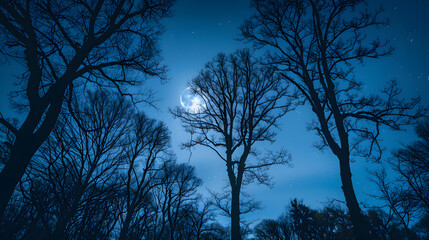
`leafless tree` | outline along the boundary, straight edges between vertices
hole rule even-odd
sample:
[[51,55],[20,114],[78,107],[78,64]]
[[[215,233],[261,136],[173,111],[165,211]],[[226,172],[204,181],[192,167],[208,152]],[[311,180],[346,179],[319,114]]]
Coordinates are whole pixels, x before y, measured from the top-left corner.
[[[212,209],[210,202],[206,202],[200,197],[199,197],[189,203],[189,201],[183,209],[184,211],[182,217],[174,230],[175,231],[173,239],[187,239],[198,240],[202,239],[205,233],[212,231],[210,227],[210,223],[214,223],[215,221]],[[170,236],[164,239],[172,239],[170,234]]]
[[127,169],[124,175],[123,180],[125,187],[124,202],[121,210],[125,213],[121,215],[121,228],[119,236],[120,240],[127,239],[131,239],[128,234],[131,225],[137,225],[133,228],[138,228],[140,224],[139,219],[147,217],[146,206],[150,200],[152,189],[161,181],[156,181],[155,177],[161,166],[163,161],[167,161],[171,157],[168,151],[170,138],[168,129],[163,123],[147,118],[144,114],[135,116],[132,126],[132,130],[128,132],[128,144],[125,148]]
[[367,9],[364,0],[252,0],[252,6],[257,12],[241,26],[241,36],[244,41],[253,43],[256,48],[267,48],[266,63],[275,66],[281,71],[281,75],[299,90],[303,100],[310,105],[317,118],[310,126],[321,139],[320,149],[328,147],[339,160],[342,188],[355,230],[356,238],[361,239],[369,239],[369,224],[362,212],[354,191],[350,166],[351,155],[355,155],[379,159],[383,149],[379,141],[381,132],[380,128],[384,126],[397,130],[408,124],[421,115],[423,111],[413,111],[419,104],[420,98],[405,100],[400,98],[400,90],[395,81],[389,82],[386,88],[378,94],[366,96],[362,93],[364,84],[356,80],[353,75],[354,66],[370,58],[377,58],[388,55],[392,52],[392,48],[377,39],[373,41],[367,39],[365,29],[374,26],[383,26],[385,22],[379,20],[380,8],[374,12]]
[[87,92],[88,97],[83,97],[73,103],[73,109],[79,108],[73,119],[69,114],[65,113],[61,116],[51,135],[42,146],[31,164],[30,168],[20,186],[24,188],[21,192],[36,209],[49,233],[49,239],[62,239],[68,236],[87,238],[108,238],[117,222],[118,214],[110,209],[116,208],[120,194],[119,187],[119,177],[120,167],[125,162],[124,147],[129,141],[125,136],[130,127],[133,111],[132,104],[120,96],[106,92]]
[[72,94],[74,88],[91,84],[115,88],[122,94],[127,95],[131,93],[125,87],[136,85],[143,79],[149,77],[165,78],[165,68],[160,63],[159,52],[157,48],[157,40],[162,30],[160,19],[169,15],[173,0],[143,0],[139,1],[129,0],[93,0],[39,1],[21,0],[13,1],[1,0],[0,7],[1,52],[8,59],[13,59],[22,64],[26,70],[22,77],[22,95],[25,99],[27,116],[19,127],[15,127],[1,115],[0,121],[14,136],[13,141],[8,143],[10,152],[6,164],[0,174],[0,215],[2,215],[17,184],[23,175],[33,155],[50,134],[60,113],[64,98],[68,93]]
[[187,164],[182,163],[180,164],[171,161],[165,163],[161,170],[158,174],[157,178],[160,182],[153,190],[153,199],[152,203],[155,216],[153,225],[154,227],[149,233],[147,239],[187,239],[180,234],[185,233],[180,229],[185,227],[184,224],[190,213],[194,208],[195,201],[199,198],[196,193],[197,189],[202,183],[201,179],[196,177],[194,168]]
[[203,239],[204,235],[214,230],[210,227],[215,223],[215,218],[213,206],[211,201],[204,200],[200,195],[195,200],[187,204],[189,207],[186,208],[187,211],[184,217],[179,224],[181,225],[177,229],[178,233],[175,235],[181,237],[181,239],[188,239],[199,240]]
[[202,202],[201,206],[196,206],[196,210],[192,216],[191,221],[192,219],[192,224],[193,228],[196,233],[196,240],[201,240],[203,236],[206,232],[210,232],[213,229],[209,226],[214,222],[215,218],[215,217],[212,206],[212,202],[208,201],[202,201]]
[[389,180],[386,169],[370,172],[372,176],[372,181],[376,183],[380,191],[375,197],[385,202],[388,209],[400,222],[411,239],[410,224],[414,222],[425,215],[424,214],[429,212],[429,134],[429,121],[426,120],[417,125],[416,130],[419,140],[393,152],[393,156],[387,161],[393,172],[394,179]]
[[218,223],[213,223],[209,225],[210,231],[205,232],[201,237],[202,240],[221,240],[230,239],[229,230],[228,228]]
[[36,210],[33,205],[29,204],[24,200],[22,196],[15,194],[11,201],[10,205],[7,210],[3,219],[0,220],[0,239],[42,239],[48,237],[46,233],[40,223],[40,215],[38,215]]
[[411,221],[421,215],[420,209],[416,206],[414,202],[407,201],[404,192],[404,187],[399,185],[395,185],[388,181],[386,170],[371,173],[372,179],[377,185],[380,191],[380,195],[374,196],[376,198],[382,200],[386,203],[382,207],[388,208],[391,212],[399,221],[406,231],[410,238],[410,229]]
[[[291,239],[304,240],[313,239],[334,240],[338,239],[345,240],[350,240],[355,239],[352,232],[353,228],[349,215],[342,206],[330,201],[320,210],[313,209],[294,199],[289,204],[288,211],[284,213],[277,220],[267,219],[262,220],[254,229],[254,235],[257,240],[286,240]],[[371,208],[367,210],[369,221],[371,225],[371,239],[418,239],[416,232],[410,229],[405,230],[399,220],[390,212],[386,212],[381,208]]]
[[290,224],[286,216],[281,216],[278,220],[266,219],[262,220],[256,227],[255,225],[254,234],[257,240],[291,240],[293,236],[293,232],[292,232]]
[[429,212],[429,119],[417,125],[415,129],[419,139],[413,143],[408,145],[403,148],[399,149],[393,153],[393,157],[389,159],[388,163],[399,176],[394,182],[399,183],[403,186],[406,186],[406,190],[403,192],[406,196],[407,200],[413,202],[423,211]]
[[383,212],[383,208],[378,207],[374,207],[367,210],[367,214],[371,225],[371,232],[375,239],[415,239],[412,237],[406,235],[410,235],[409,230],[401,227],[402,225],[401,220],[397,218],[391,209],[387,212]]
[[191,133],[191,139],[184,147],[204,146],[212,150],[225,162],[231,193],[231,239],[240,240],[240,196],[243,183],[254,180],[265,183],[270,179],[262,171],[275,164],[283,164],[289,162],[289,156],[284,150],[277,153],[269,152],[265,155],[255,150],[254,145],[259,142],[273,142],[275,134],[272,130],[277,126],[277,120],[292,108],[289,100],[285,100],[288,94],[287,88],[276,74],[275,68],[260,65],[249,50],[240,50],[230,55],[220,54],[207,64],[197,77],[189,84],[193,94],[201,99],[201,106],[196,109],[189,109],[177,108],[172,111],[173,115],[181,120],[187,132]]
[[[231,193],[227,191],[218,192],[209,190],[210,195],[214,206],[219,214],[226,217],[231,218],[231,205],[232,200],[231,197]],[[240,215],[244,215],[253,212],[257,210],[261,210],[261,204],[253,198],[248,194],[241,190],[240,197],[240,201],[239,205],[240,207]],[[240,217],[240,224],[246,226],[251,224],[244,219]],[[245,234],[248,229],[240,229],[241,237]]]

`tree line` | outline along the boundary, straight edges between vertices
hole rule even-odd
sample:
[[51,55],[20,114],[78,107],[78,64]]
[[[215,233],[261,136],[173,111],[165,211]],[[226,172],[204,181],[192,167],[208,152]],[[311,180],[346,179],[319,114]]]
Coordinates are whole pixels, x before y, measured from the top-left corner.
[[[0,223],[0,238],[5,239],[227,239],[232,238],[231,226],[220,224],[215,217],[223,210],[232,214],[232,205],[222,205],[224,200],[217,195],[205,198],[197,192],[202,184],[191,165],[177,162],[170,148],[170,134],[168,128],[161,122],[150,118],[135,109],[132,102],[117,94],[100,90],[87,92],[72,104],[73,113],[64,108],[52,132],[36,154],[19,184]],[[367,207],[364,216],[369,223],[371,239],[425,239],[429,234],[427,197],[428,191],[427,183],[429,172],[426,165],[429,152],[429,121],[415,128],[420,139],[396,151],[386,164],[391,164],[397,178],[389,182],[385,169],[372,173],[372,180],[379,186],[380,192],[376,197],[387,204],[383,207]],[[353,239],[354,229],[349,213],[343,204],[332,202],[320,210],[310,208],[297,199],[292,199],[279,219],[264,219],[254,226],[250,226],[241,221],[240,237],[244,239],[270,240],[309,239]],[[251,202],[240,202],[240,214],[253,211]]]
[[[350,216],[341,205],[332,202],[327,204],[320,210],[312,209],[296,199],[291,200],[284,213],[276,219],[263,219],[260,223],[256,225],[253,231],[254,239],[263,240],[281,240],[304,239],[353,239],[353,227]],[[366,212],[366,217],[370,225],[371,239],[427,239],[427,215],[414,224],[413,227],[407,226],[403,226],[401,220],[391,212],[387,212],[379,208],[369,208]]]
[[70,113],[65,108],[51,134],[34,157],[12,198],[1,223],[1,231],[2,239],[109,239],[114,237],[118,239],[189,239],[195,235],[199,239],[202,234],[207,231],[207,222],[212,220],[211,209],[196,192],[201,183],[193,167],[188,164],[177,163],[169,148],[170,134],[166,126],[161,122],[149,118],[140,112],[136,112],[132,104],[121,96],[106,92],[98,91],[86,93],[81,99],[86,100],[72,104],[80,107],[78,112]]
[[[150,91],[136,92],[137,86],[149,79],[166,80],[166,67],[162,64],[157,42],[163,30],[162,19],[171,16],[172,0],[21,1],[0,1],[1,53],[5,59],[17,61],[26,69],[19,82],[21,89],[14,94],[15,107],[25,114],[22,123],[0,115],[2,142],[1,148],[0,201],[1,235],[6,239],[241,239],[423,239],[428,237],[428,136],[427,109],[421,103],[421,98],[404,99],[397,81],[389,81],[378,94],[363,92],[364,83],[354,77],[356,66],[370,58],[377,59],[391,54],[393,49],[388,42],[368,38],[365,31],[372,27],[383,27],[388,23],[380,18],[381,9],[370,10],[363,0],[252,0],[251,7],[256,11],[239,28],[241,41],[252,44],[253,49],[241,49],[229,54],[220,53],[206,64],[199,74],[189,82],[189,89],[204,102],[200,108],[191,110],[178,107],[169,111],[179,119],[190,136],[189,141],[182,143],[185,148],[201,147],[215,152],[220,160],[225,162],[229,190],[203,198],[197,190],[202,183],[191,165],[177,163],[170,147],[170,133],[164,123],[150,118],[136,108],[139,101],[152,105]],[[287,212],[276,220],[264,220],[253,228],[243,223],[242,215],[257,209],[260,205],[242,191],[245,186],[252,183],[271,184],[267,171],[272,165],[288,164],[292,158],[285,149],[262,150],[261,145],[275,141],[279,121],[300,105],[309,105],[315,116],[308,128],[320,138],[317,148],[330,150],[338,161],[346,209],[331,204],[320,210],[314,210],[293,199]],[[381,161],[394,172],[393,177],[386,170],[370,172],[372,180],[381,190],[373,197],[386,204],[383,208],[364,211],[355,194],[350,163],[353,158],[364,158],[377,162]],[[392,158],[383,158],[384,148],[381,142],[383,129],[399,130],[417,124],[418,141],[394,152]],[[216,222],[216,212],[231,218],[227,228]]]

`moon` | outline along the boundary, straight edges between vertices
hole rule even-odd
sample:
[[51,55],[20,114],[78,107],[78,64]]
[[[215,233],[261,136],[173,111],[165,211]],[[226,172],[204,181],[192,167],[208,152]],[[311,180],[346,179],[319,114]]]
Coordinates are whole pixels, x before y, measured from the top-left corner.
[[204,100],[199,96],[195,94],[193,94],[190,88],[191,87],[187,87],[182,93],[180,97],[180,102],[182,107],[186,110],[193,113],[197,113],[202,111],[206,106]]

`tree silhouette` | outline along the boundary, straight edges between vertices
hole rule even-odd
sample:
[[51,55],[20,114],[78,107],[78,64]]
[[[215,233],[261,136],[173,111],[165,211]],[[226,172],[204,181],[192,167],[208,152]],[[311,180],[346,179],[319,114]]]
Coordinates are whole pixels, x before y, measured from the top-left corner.
[[417,125],[415,129],[419,140],[400,149],[394,152],[393,157],[388,162],[395,172],[399,174],[399,178],[395,181],[401,184],[408,187],[403,192],[407,201],[415,202],[414,204],[418,207],[423,210],[429,211],[429,119]]
[[337,212],[342,211],[337,208],[331,207],[327,207],[322,211],[313,210],[307,206],[300,202],[295,199],[290,202],[289,215],[291,219],[291,227],[294,233],[298,238],[303,240],[314,239],[335,239],[335,230],[337,230],[338,223],[339,219]]
[[73,115],[65,107],[51,134],[35,155],[7,209],[5,217],[0,223],[3,228],[0,232],[0,238],[13,239],[67,239],[71,238],[86,239],[200,239],[202,235],[212,231],[209,226],[214,222],[210,203],[202,204],[201,198],[196,191],[201,182],[195,175],[194,168],[185,163],[177,164],[169,149],[170,133],[164,124],[135,111],[131,102],[116,94],[104,91],[87,92],[85,96],[75,97],[71,104]]
[[365,8],[365,0],[323,0],[319,1],[311,0],[253,0],[252,5],[256,11],[255,15],[247,20],[241,27],[241,36],[244,41],[253,43],[256,48],[267,47],[266,63],[275,66],[281,71],[281,75],[298,89],[303,100],[310,105],[317,118],[310,126],[322,140],[318,147],[322,149],[328,147],[339,160],[342,188],[355,230],[356,238],[361,239],[369,239],[369,224],[362,212],[354,191],[350,166],[351,155],[379,159],[383,149],[379,142],[382,125],[398,131],[402,126],[412,123],[412,120],[422,115],[422,110],[413,111],[420,102],[420,98],[412,99],[408,101],[399,98],[400,90],[395,81],[390,81],[380,94],[364,96],[362,92],[363,83],[356,80],[352,75],[355,64],[360,63],[369,58],[377,58],[388,55],[393,51],[388,45],[377,40],[372,41],[368,40],[364,31],[371,26],[381,26],[385,23],[379,20],[380,9],[372,12]]
[[212,202],[208,201],[204,201],[200,199],[201,205],[200,207],[197,201],[195,205],[194,204],[194,209],[189,216],[191,221],[192,231],[195,235],[195,239],[198,240],[202,239],[204,235],[208,232],[212,231],[209,224],[210,223],[214,222],[215,214],[214,216]]
[[186,164],[177,164],[173,162],[167,162],[164,165],[158,176],[160,183],[153,191],[154,199],[153,203],[156,216],[155,221],[156,221],[155,228],[153,229],[151,234],[153,239],[186,239],[186,237],[181,235],[181,228],[185,228],[180,224],[184,224],[194,208],[195,201],[198,199],[196,193],[197,188],[201,185],[202,181],[195,176],[195,171],[193,167]]
[[290,225],[288,218],[285,216],[283,216],[276,220],[265,219],[263,220],[255,227],[254,232],[256,239],[261,240],[289,240],[293,239],[293,232]]
[[140,219],[146,217],[141,211],[145,206],[149,200],[152,189],[160,183],[155,178],[162,165],[162,161],[168,161],[171,157],[167,151],[169,147],[170,136],[167,128],[163,123],[147,118],[143,113],[135,116],[132,126],[132,130],[128,135],[128,140],[129,144],[126,145],[124,150],[126,154],[125,161],[128,166],[126,172],[123,176],[123,183],[125,188],[124,192],[122,212],[124,212],[120,219],[121,228],[119,236],[119,240],[132,239],[127,236],[131,225],[139,225]]
[[[87,101],[75,101],[74,106],[80,106],[74,119],[68,114],[63,114],[54,129],[52,134],[42,146],[37,154],[23,183],[29,185],[29,189],[23,191],[24,196],[28,195],[31,203],[38,208],[40,214],[44,216],[43,223],[51,223],[45,227],[49,232],[49,239],[62,239],[67,236],[80,236],[84,233],[91,234],[99,233],[98,237],[102,236],[101,232],[112,228],[116,221],[117,213],[105,210],[114,207],[119,196],[118,185],[119,178],[118,174],[120,167],[124,162],[124,154],[123,147],[127,140],[124,136],[129,128],[133,113],[130,102],[116,95],[112,95],[107,92],[89,92],[88,96],[80,99],[87,99]],[[36,199],[33,193],[44,194]],[[111,234],[107,231],[106,238]],[[92,129],[86,132],[85,129]],[[44,199],[46,202],[39,202]]]
[[372,176],[372,181],[376,183],[380,191],[379,195],[375,195],[374,197],[386,203],[386,205],[404,227],[410,239],[414,237],[410,229],[411,223],[422,217],[425,213],[429,212],[429,130],[429,121],[427,120],[417,125],[415,129],[419,140],[393,152],[393,156],[388,160],[388,164],[391,168],[396,177],[390,182],[386,169],[371,172]]
[[[355,239],[353,236],[353,227],[349,216],[340,205],[331,203],[324,206],[322,210],[312,209],[301,202],[293,198],[287,208],[288,210],[275,220],[265,219],[260,222],[253,230],[254,235],[257,240],[285,240],[292,239],[303,240],[307,239],[340,240],[350,240]],[[367,211],[371,232],[371,239],[416,239],[418,232],[411,230],[407,230],[401,226],[400,220],[392,214],[384,212],[381,208],[372,208]],[[424,237],[424,231],[417,229],[422,225],[416,224],[414,229],[419,230]],[[423,217],[420,222],[424,223],[425,219]]]
[[290,101],[284,99],[288,93],[286,87],[276,74],[274,68],[262,66],[254,59],[249,50],[240,50],[230,55],[220,54],[207,64],[197,77],[192,80],[190,87],[193,93],[201,98],[203,103],[197,110],[177,108],[172,111],[173,115],[181,120],[187,132],[191,133],[191,140],[184,147],[204,146],[212,150],[225,162],[231,193],[231,203],[229,211],[231,218],[231,238],[235,240],[241,239],[240,232],[240,196],[243,182],[255,180],[264,183],[269,179],[262,171],[274,164],[283,164],[289,161],[289,157],[283,150],[277,153],[268,152],[265,156],[255,150],[254,145],[258,142],[273,142],[275,134],[272,130],[275,126],[278,119],[290,110]]
[[0,215],[2,215],[13,192],[34,154],[50,134],[60,113],[64,98],[67,93],[72,97],[74,88],[93,84],[101,86],[116,88],[122,94],[127,95],[126,86],[136,85],[144,77],[155,77],[164,78],[165,69],[160,63],[159,53],[156,47],[158,37],[162,31],[160,19],[168,15],[173,0],[145,0],[141,1],[127,0],[116,1],[110,0],[88,1],[84,0],[74,1],[36,1],[21,0],[17,1],[0,1],[1,52],[8,59],[14,59],[23,65],[27,71],[22,75],[22,91],[20,91],[26,102],[27,117],[19,127],[15,127],[1,115],[0,121],[14,136],[13,141],[8,144],[10,153],[5,165],[0,174]]

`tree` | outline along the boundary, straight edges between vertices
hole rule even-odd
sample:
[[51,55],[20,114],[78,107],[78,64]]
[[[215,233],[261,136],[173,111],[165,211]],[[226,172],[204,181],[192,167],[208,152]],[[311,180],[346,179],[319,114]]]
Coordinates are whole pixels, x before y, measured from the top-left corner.
[[306,206],[301,202],[299,202],[295,199],[291,201],[290,211],[290,216],[292,220],[292,229],[299,239],[306,240],[315,238],[315,228],[314,230],[315,225],[313,216],[315,211]]
[[265,219],[260,222],[256,227],[255,225],[254,234],[257,240],[289,240],[293,239],[293,232],[290,225],[289,220],[287,216],[283,216],[276,220],[266,219]]
[[369,239],[369,224],[360,207],[353,188],[350,164],[351,156],[380,158],[383,148],[380,144],[380,128],[384,126],[397,130],[422,115],[423,111],[413,111],[419,105],[420,97],[407,101],[399,98],[400,90],[395,81],[391,81],[381,93],[366,96],[362,93],[363,83],[355,79],[352,74],[355,65],[369,58],[377,58],[388,55],[392,52],[392,48],[378,40],[369,41],[363,31],[372,26],[381,26],[385,23],[379,20],[378,14],[382,11],[377,9],[374,13],[365,8],[365,0],[280,0],[253,0],[252,5],[257,13],[245,21],[240,29],[243,41],[253,43],[256,48],[266,48],[268,52],[265,59],[267,63],[277,67],[281,75],[299,90],[303,100],[310,105],[317,118],[310,126],[321,139],[320,149],[328,147],[339,160],[342,188],[355,230],[355,234],[358,239]]
[[18,127],[14,127],[1,115],[0,121],[14,136],[13,141],[8,143],[9,149],[8,159],[0,174],[0,216],[2,215],[15,188],[25,171],[33,155],[50,134],[60,113],[65,96],[72,95],[74,88],[93,84],[108,87],[115,87],[121,94],[130,95],[125,87],[135,85],[145,77],[153,77],[164,78],[165,68],[161,65],[156,43],[162,30],[160,20],[169,14],[173,0],[144,0],[140,1],[128,0],[115,1],[111,0],[85,1],[31,1],[27,0],[11,1],[1,0],[0,4],[1,52],[8,59],[13,59],[22,64],[26,70],[22,77],[22,94],[28,104],[26,105],[27,115],[23,123]]
[[209,227],[210,231],[205,232],[201,237],[202,240],[219,240],[230,239],[229,230],[227,227],[225,227],[218,223],[213,223],[209,225]]
[[[301,240],[310,239],[333,240],[350,240],[354,239],[352,229],[353,227],[348,213],[339,205],[332,202],[324,206],[322,210],[313,209],[305,205],[302,202],[292,199],[288,207],[288,211],[284,213],[277,220],[265,219],[255,226],[254,231],[254,235],[257,240],[281,240],[294,239]],[[390,211],[388,213],[384,212],[382,208],[370,208],[367,212],[371,230],[371,239],[417,239],[418,234],[425,236],[424,230],[425,218],[421,219],[420,223],[416,224],[413,230],[407,230],[401,226],[400,220]]]
[[268,177],[261,172],[273,164],[282,164],[289,161],[289,157],[283,150],[278,153],[269,152],[264,157],[253,148],[256,142],[273,142],[275,134],[272,130],[278,119],[290,110],[290,101],[285,101],[284,97],[288,95],[287,88],[280,80],[275,72],[275,68],[262,66],[253,57],[249,50],[240,50],[230,55],[220,54],[210,61],[189,86],[194,94],[201,99],[202,105],[195,109],[185,109],[177,108],[172,111],[173,115],[181,120],[187,132],[191,133],[191,140],[184,147],[204,146],[212,150],[225,162],[231,193],[231,206],[230,210],[231,222],[231,239],[236,240],[241,239],[240,232],[240,195],[244,179],[250,181],[254,179],[260,182],[267,182]]
[[394,185],[390,183],[387,179],[387,174],[385,170],[380,171],[372,173],[372,181],[376,183],[380,191],[380,195],[374,197],[385,202],[385,205],[381,207],[387,207],[393,216],[394,215],[399,220],[401,224],[404,228],[407,234],[409,239],[413,239],[411,235],[410,226],[413,219],[417,218],[422,214],[417,207],[413,202],[407,201],[405,195],[403,186],[399,185]]
[[[134,112],[131,103],[120,96],[106,92],[97,91],[88,93],[78,101],[74,101],[73,108],[77,110],[74,119],[67,112],[61,116],[48,140],[42,145],[30,166],[23,183],[25,188],[22,192],[37,210],[37,214],[42,216],[42,223],[49,223],[44,228],[48,230],[50,239],[62,239],[68,236],[80,236],[101,238],[109,236],[117,220],[117,212],[108,210],[116,207],[120,195],[119,186],[119,172],[125,160],[124,146],[128,143],[127,135]],[[92,129],[86,132],[85,129]]]
[[399,175],[395,182],[404,186],[402,194],[406,199],[407,201],[412,202],[422,211],[429,212],[429,120],[426,119],[415,127],[415,130],[419,139],[415,142],[395,151],[392,158],[389,159],[389,164],[395,172]]
[[194,167],[184,163],[178,164],[173,161],[171,162],[166,162],[159,173],[157,178],[161,182],[153,190],[153,210],[155,214],[154,222],[155,221],[154,227],[149,233],[149,238],[158,239],[186,239],[186,238],[181,231],[187,223],[187,219],[195,208],[194,207],[195,201],[199,198],[196,194],[197,189],[202,183],[201,179],[196,177]]
[[398,219],[390,208],[388,212],[383,211],[382,208],[372,208],[367,211],[368,218],[371,225],[371,233],[374,239],[416,239],[415,233],[409,230],[408,228],[402,227],[401,219]]
[[170,157],[167,151],[169,147],[170,138],[168,128],[162,123],[148,118],[143,114],[137,114],[134,119],[131,130],[128,135],[128,144],[125,146],[127,170],[123,177],[124,193],[122,210],[124,213],[121,217],[121,228],[119,236],[119,240],[131,239],[128,235],[130,226],[136,225],[134,228],[145,224],[133,224],[140,222],[140,219],[146,217],[143,210],[151,197],[151,190],[160,183],[155,178],[163,161],[168,161]]
[[289,216],[291,220],[291,227],[294,233],[298,238],[303,240],[312,239],[335,239],[335,235],[339,228],[337,227],[340,219],[336,213],[338,209],[331,207],[326,207],[323,211],[319,211],[312,209],[300,202],[294,199],[290,203]]
[[377,199],[382,200],[385,204],[400,222],[406,231],[410,240],[414,234],[410,228],[410,224],[416,221],[429,212],[429,133],[429,121],[427,120],[417,125],[415,129],[419,140],[393,152],[393,156],[389,158],[387,162],[393,172],[394,179],[389,181],[386,169],[371,172],[372,177],[372,181],[376,183],[380,191],[379,195],[374,195]]
[[203,233],[209,232],[209,224],[214,222],[210,203],[200,204],[201,199],[196,190],[201,184],[201,180],[195,176],[194,168],[186,164],[178,164],[169,150],[170,133],[164,124],[135,111],[130,101],[113,93],[104,91],[86,92],[87,97],[76,97],[71,106],[74,111],[73,117],[65,107],[51,134],[36,154],[13,197],[13,204],[9,205],[4,218],[0,225],[8,228],[0,231],[0,238],[17,239],[67,239],[71,238],[86,239],[109,239],[113,237],[120,239],[200,239]]
[[[202,238],[206,232],[208,232],[212,231],[209,224],[214,222],[215,215],[213,213],[212,202],[199,199],[201,201],[197,202],[194,206],[194,209],[189,216],[191,223],[191,228],[193,233],[195,233],[195,239],[198,240],[202,239]],[[199,206],[198,202],[201,202],[200,206]]]
[[287,212],[281,215],[281,217],[276,220],[263,220],[254,228],[256,239],[261,240],[282,240],[297,239],[301,240],[312,239],[322,239],[326,240],[331,239],[352,239],[340,234],[342,234],[341,222],[346,219],[341,209],[336,206],[331,205],[327,206],[321,211],[315,210],[310,208],[296,199],[290,201]]

